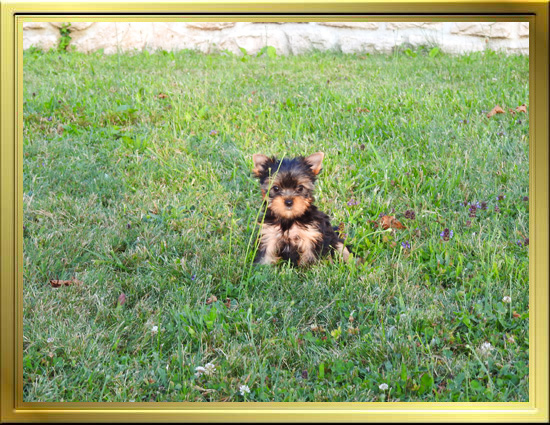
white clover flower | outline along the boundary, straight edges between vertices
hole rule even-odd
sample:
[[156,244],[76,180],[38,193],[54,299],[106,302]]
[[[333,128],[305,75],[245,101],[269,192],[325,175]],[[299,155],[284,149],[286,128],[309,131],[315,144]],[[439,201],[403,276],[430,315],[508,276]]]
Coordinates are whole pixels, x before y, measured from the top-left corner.
[[402,320],[405,320],[407,317],[408,316],[404,313],[403,312],[400,316],[401,321]]
[[494,350],[494,348],[489,342],[485,342],[481,345],[480,350],[482,355],[487,355],[491,352],[490,351]]
[[379,389],[383,391],[388,390],[389,386],[387,385],[389,384],[383,383],[379,385]]
[[241,385],[239,388],[240,394],[244,396],[246,392],[247,393],[250,393],[250,388],[246,385]]
[[156,326],[153,326],[151,330],[153,334],[157,333],[158,331],[158,326],[154,325]]
[[506,303],[511,303],[511,297],[509,296],[504,296],[502,299],[503,302]]
[[47,340],[48,343],[52,343],[54,340],[54,338],[53,337],[49,337]]
[[204,367],[204,373],[207,375],[213,375],[216,370],[216,369],[215,365],[211,363],[207,363]]
[[206,369],[204,367],[200,366],[199,366],[195,368],[195,375],[196,377],[200,377],[202,374],[206,372]]

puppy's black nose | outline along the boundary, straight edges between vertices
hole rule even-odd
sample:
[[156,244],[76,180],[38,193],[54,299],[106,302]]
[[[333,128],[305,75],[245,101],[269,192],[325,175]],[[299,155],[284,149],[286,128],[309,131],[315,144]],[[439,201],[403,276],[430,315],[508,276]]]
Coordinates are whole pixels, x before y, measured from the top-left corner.
[[291,199],[286,199],[284,202],[287,207],[291,207],[293,204],[293,200]]

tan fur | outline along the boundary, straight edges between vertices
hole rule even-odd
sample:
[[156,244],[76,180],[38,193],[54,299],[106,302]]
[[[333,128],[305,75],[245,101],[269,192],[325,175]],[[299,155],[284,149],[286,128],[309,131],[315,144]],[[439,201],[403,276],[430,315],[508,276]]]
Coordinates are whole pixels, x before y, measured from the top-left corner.
[[285,198],[280,196],[273,199],[270,206],[274,213],[279,216],[289,219],[303,215],[309,206],[311,202],[307,199],[302,197],[293,197],[293,204],[290,209],[284,204]]
[[310,191],[313,191],[314,187],[314,186],[310,179],[304,178],[298,178],[297,180],[297,184],[300,185],[304,186],[304,188]]
[[342,244],[344,243],[338,243],[335,248],[337,252],[341,255],[344,262],[347,262],[350,254],[348,249]]
[[265,249],[265,254],[260,263],[261,264],[274,264],[280,259],[279,250],[281,245],[288,244],[293,245],[300,254],[299,265],[306,265],[315,262],[316,258],[314,251],[315,245],[322,239],[322,235],[315,226],[308,226],[304,227],[297,225],[293,225],[287,232],[282,232],[278,226],[263,224],[262,229],[259,249]]
[[311,168],[314,174],[318,174],[321,170],[322,166],[322,162],[324,157],[324,153],[322,152],[317,152],[305,158],[306,162],[308,162],[311,166]]
[[267,162],[269,158],[265,155],[261,154],[254,154],[253,156],[253,160],[255,168],[254,167],[253,171],[256,176],[259,176],[263,170],[263,168],[265,164],[265,162]]
[[303,228],[297,225],[293,225],[289,230],[289,239],[292,244],[295,245],[300,255],[299,265],[305,265],[313,263],[316,259],[314,248],[317,243],[322,239],[322,235],[316,227],[310,225]]
[[261,264],[274,264],[281,258],[277,255],[278,253],[278,247],[281,236],[281,232],[279,226],[274,226],[263,224],[262,227],[259,249],[265,249],[265,254],[260,263]]

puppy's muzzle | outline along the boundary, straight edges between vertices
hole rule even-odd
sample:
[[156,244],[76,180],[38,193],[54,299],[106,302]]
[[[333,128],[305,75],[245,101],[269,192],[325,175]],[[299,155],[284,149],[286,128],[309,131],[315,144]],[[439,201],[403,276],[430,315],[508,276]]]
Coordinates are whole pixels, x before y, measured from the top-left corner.
[[285,199],[284,203],[286,207],[291,208],[293,204],[293,200],[291,199]]

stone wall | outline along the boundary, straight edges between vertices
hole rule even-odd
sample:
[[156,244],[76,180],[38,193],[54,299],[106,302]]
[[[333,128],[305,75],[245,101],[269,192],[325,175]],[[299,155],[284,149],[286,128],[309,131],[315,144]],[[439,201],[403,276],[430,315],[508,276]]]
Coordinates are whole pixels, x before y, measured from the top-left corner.
[[[457,54],[488,49],[513,53],[529,54],[529,24],[524,22],[498,22],[494,23],[464,22],[314,22],[259,23],[239,22],[139,22],[119,22],[115,23],[99,22],[71,22],[69,27],[71,40],[69,47],[73,46],[77,51],[89,52],[102,49],[108,54],[124,51],[148,49],[152,50],[161,49],[166,50],[193,49],[208,53],[226,50],[239,54],[241,47],[254,54],[266,45],[274,46],[279,54],[298,54],[313,50],[332,50],[347,53],[389,53],[396,47],[437,46],[447,53]],[[23,24],[23,49],[33,46],[46,50],[57,46],[61,37],[60,30],[64,24],[57,22],[31,22]]]

